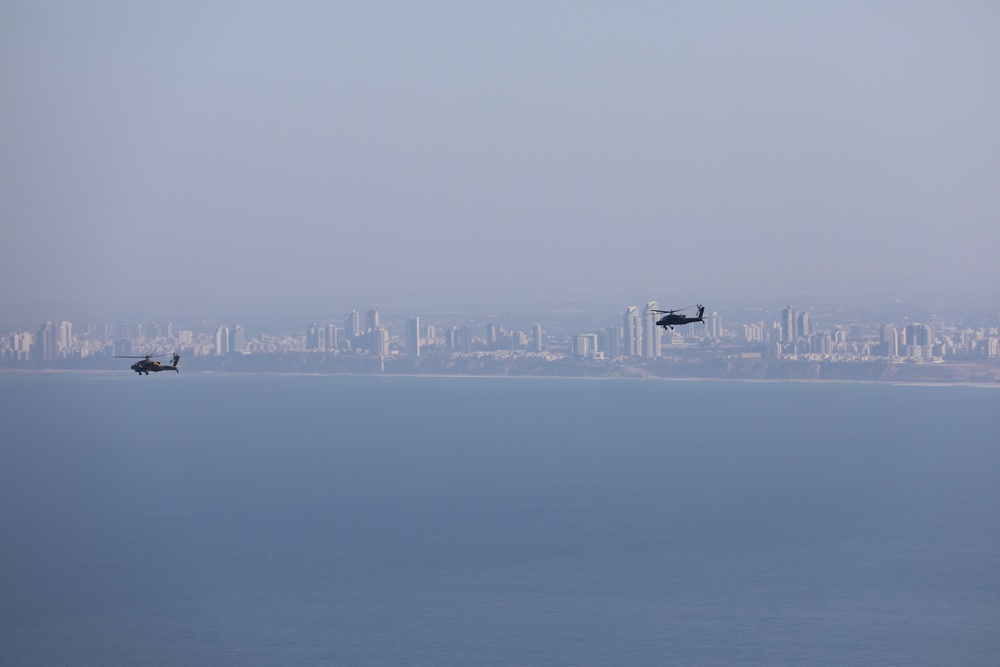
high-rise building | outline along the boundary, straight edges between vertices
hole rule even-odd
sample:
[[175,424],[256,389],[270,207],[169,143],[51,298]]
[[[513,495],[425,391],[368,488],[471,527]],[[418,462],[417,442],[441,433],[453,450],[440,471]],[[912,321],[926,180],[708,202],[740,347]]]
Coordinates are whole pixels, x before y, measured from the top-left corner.
[[325,349],[328,351],[334,351],[339,349],[339,329],[332,323],[328,323],[325,328]]
[[930,347],[934,341],[934,335],[930,326],[918,323],[914,323],[906,326],[907,344],[913,346]]
[[656,301],[652,301],[647,303],[643,311],[642,355],[643,356],[649,358],[661,357],[662,341],[662,329],[656,325],[659,314],[654,311],[659,308]]
[[817,341],[817,352],[822,355],[827,357],[831,355],[833,351],[833,343],[832,338],[829,332],[824,332],[819,334],[815,334],[814,337]]
[[45,360],[57,358],[58,353],[58,328],[51,322],[44,322],[40,327],[35,337],[35,349],[38,351],[31,356],[39,359]]
[[532,330],[532,337],[531,339],[530,350],[534,352],[542,352],[543,348],[542,330],[539,323],[534,323]]
[[31,349],[33,340],[31,332],[16,332],[12,334],[10,343],[13,353],[15,359],[20,360],[27,360],[31,358]]
[[406,330],[406,350],[407,354],[413,357],[419,357],[421,345],[420,330],[420,322],[419,315],[408,319]]
[[797,329],[798,325],[797,309],[789,305],[782,311],[781,330],[781,343],[792,343],[798,338],[799,334]]
[[218,327],[216,334],[216,355],[223,355],[229,353],[229,328],[225,326]]
[[366,312],[366,331],[370,332],[378,329],[380,325],[379,318],[378,307],[374,306]]
[[610,358],[614,358],[622,355],[622,325],[613,325],[605,328],[604,341],[604,351],[606,356]]
[[594,358],[598,352],[597,334],[579,334],[574,337],[574,355],[576,359]]
[[487,325],[486,332],[486,337],[487,349],[492,350],[500,349],[500,343],[503,338],[504,331],[500,325],[491,323]]
[[370,354],[374,356],[385,356],[389,354],[389,331],[383,326],[379,325],[373,330],[369,331],[367,335],[368,339],[368,349]]
[[447,332],[446,343],[448,348],[460,353],[469,353],[471,346],[471,333],[468,327],[454,327]]
[[57,345],[58,353],[64,356],[68,356],[72,348],[73,344],[72,323],[64,321],[59,324]]
[[899,352],[900,344],[898,332],[896,328],[893,324],[885,324],[880,327],[880,337],[881,349],[883,356],[894,357],[899,356]]
[[717,312],[713,311],[710,316],[705,320],[707,336],[717,341],[723,337],[722,319],[721,317]]
[[630,306],[626,311],[623,318],[624,343],[624,353],[628,356],[641,356],[642,352],[642,319],[637,306]]
[[764,322],[760,322],[756,323],[743,325],[744,337],[747,342],[760,342],[764,341],[765,326]]
[[229,351],[238,353],[242,353],[246,350],[245,332],[242,325],[236,324],[231,331],[230,329],[229,338]]
[[345,335],[348,340],[350,340],[358,336],[362,333],[360,326],[360,315],[358,311],[352,310],[346,314],[344,319],[345,325]]
[[797,333],[799,337],[808,337],[814,333],[811,321],[810,313],[807,311],[803,311],[798,315],[797,326]]

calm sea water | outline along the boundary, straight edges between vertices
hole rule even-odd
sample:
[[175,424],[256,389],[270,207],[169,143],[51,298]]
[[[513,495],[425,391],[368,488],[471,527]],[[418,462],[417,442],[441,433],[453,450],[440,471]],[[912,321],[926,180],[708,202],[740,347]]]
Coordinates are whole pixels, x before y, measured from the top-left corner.
[[331,665],[1000,665],[1000,391],[987,388],[832,384],[196,375],[0,375],[0,662],[12,665]]

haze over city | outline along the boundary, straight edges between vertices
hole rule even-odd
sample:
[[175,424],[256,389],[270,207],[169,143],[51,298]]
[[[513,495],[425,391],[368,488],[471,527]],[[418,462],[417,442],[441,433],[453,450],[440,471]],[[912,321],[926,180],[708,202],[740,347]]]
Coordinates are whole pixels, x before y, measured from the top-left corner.
[[240,317],[297,303],[338,313],[358,303],[496,303],[597,298],[616,305],[654,298],[666,306],[752,297],[752,305],[784,303],[794,291],[902,296],[996,290],[1000,167],[999,6],[991,2],[797,3],[793,2],[457,3],[4,2],[0,3],[0,207],[5,239],[0,248],[0,304],[9,319],[59,319],[80,304],[109,317],[152,317],[142,306],[250,303]]
[[0,0],[0,657],[9,665],[694,665],[798,667],[804,664],[996,667],[1000,662],[1000,426],[996,405],[1000,376],[1000,4],[995,0],[644,0],[428,1],[376,0]]

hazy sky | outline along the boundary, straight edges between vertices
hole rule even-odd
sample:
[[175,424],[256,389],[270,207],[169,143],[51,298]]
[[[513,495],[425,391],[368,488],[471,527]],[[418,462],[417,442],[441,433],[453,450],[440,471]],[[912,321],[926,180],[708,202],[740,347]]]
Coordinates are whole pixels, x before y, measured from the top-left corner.
[[694,302],[699,291],[772,292],[795,286],[831,290],[981,286],[1000,281],[1000,3],[992,1],[789,2],[491,2],[59,2],[0,0],[0,305],[35,300],[187,299],[303,296],[380,300],[407,297],[517,299],[538,291],[569,298],[598,292]]

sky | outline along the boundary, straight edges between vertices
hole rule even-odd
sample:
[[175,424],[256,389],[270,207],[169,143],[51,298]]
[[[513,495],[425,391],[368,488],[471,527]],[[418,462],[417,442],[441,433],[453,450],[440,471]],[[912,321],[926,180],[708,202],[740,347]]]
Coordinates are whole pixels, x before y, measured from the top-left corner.
[[780,297],[791,289],[847,293],[969,289],[1000,285],[1000,78],[1000,3],[989,1],[810,2],[786,1],[283,2],[0,1],[0,309],[35,303],[318,301],[331,304],[421,300],[460,302],[581,299],[593,295],[687,306],[705,295]]

